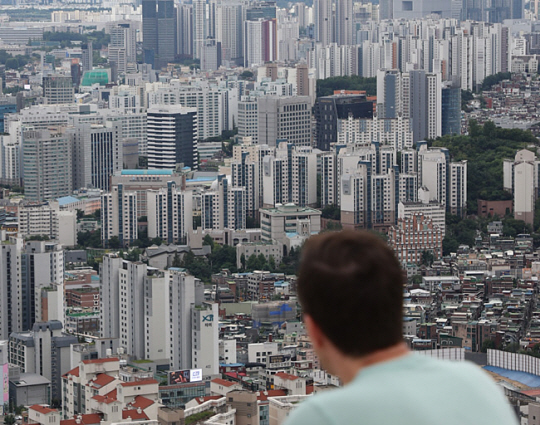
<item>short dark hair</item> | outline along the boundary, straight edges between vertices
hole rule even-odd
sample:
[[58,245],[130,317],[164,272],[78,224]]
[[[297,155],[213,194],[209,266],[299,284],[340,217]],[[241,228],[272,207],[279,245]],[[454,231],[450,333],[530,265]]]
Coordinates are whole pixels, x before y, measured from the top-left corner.
[[297,284],[297,292],[304,312],[308,314],[340,351],[347,355],[360,356],[394,345],[402,341],[402,324],[404,279],[399,262],[391,249],[378,235],[365,231],[343,231],[317,235],[310,238],[304,245]]

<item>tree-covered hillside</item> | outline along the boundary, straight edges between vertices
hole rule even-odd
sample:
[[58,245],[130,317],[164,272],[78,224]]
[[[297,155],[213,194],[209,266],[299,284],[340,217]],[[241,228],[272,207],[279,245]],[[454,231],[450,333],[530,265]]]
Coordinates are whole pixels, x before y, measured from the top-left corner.
[[483,126],[479,125],[474,121],[470,121],[469,136],[445,136],[434,141],[432,147],[447,147],[454,161],[468,160],[468,207],[469,213],[476,213],[478,199],[493,200],[504,200],[511,199],[510,194],[503,190],[503,158],[513,158],[518,150],[530,147],[539,146],[539,140],[530,132],[517,129],[504,129],[496,127],[493,122],[488,122]]

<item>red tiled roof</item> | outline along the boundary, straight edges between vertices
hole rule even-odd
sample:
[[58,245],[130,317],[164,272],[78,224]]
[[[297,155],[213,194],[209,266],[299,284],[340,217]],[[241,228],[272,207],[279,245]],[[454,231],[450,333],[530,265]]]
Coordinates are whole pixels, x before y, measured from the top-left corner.
[[79,367],[77,367],[73,369],[64,374],[63,377],[67,377],[69,375],[79,377]]
[[87,385],[90,386],[97,388],[101,388],[106,385],[114,381],[116,379],[115,378],[109,375],[101,373],[103,374],[101,374],[96,375],[96,376],[93,380],[89,381]]
[[230,387],[236,384],[235,382],[228,381],[220,378],[216,378],[211,381],[211,382],[228,387]]
[[92,398],[101,403],[109,404],[113,402],[117,401],[117,390],[115,389],[103,396],[101,395],[97,395],[92,397]]
[[148,416],[142,411],[139,413],[137,409],[132,409],[134,410],[126,410],[122,411],[122,418],[126,420],[129,416],[132,420],[141,420],[139,419],[149,420]]
[[298,378],[299,377],[291,374],[290,374],[282,372],[279,372],[274,375],[282,379],[289,380],[297,380]]
[[108,362],[119,361],[119,358],[113,357],[108,358],[97,359],[85,360],[81,361],[85,364],[97,364],[104,363]]
[[126,387],[142,385],[158,384],[158,381],[153,379],[147,379],[143,380],[130,382],[124,382],[120,384],[121,386]]
[[134,408],[140,408],[144,410],[155,403],[151,400],[145,397],[138,395],[130,404],[130,406]]
[[273,397],[286,396],[287,394],[288,393],[284,390],[269,390],[267,391],[262,391],[257,393],[257,399],[260,401],[266,401],[268,398]]
[[81,415],[81,419],[80,424],[77,424],[76,418],[71,419],[63,420],[60,421],[60,425],[99,425],[101,421],[102,417],[100,414],[83,414],[85,415]]
[[57,409],[52,409],[46,406],[36,404],[29,407],[29,409],[31,409],[43,414],[48,414],[52,412],[57,412]]
[[528,390],[524,390],[520,391],[521,393],[532,397],[536,397],[540,396],[540,389],[532,389]]

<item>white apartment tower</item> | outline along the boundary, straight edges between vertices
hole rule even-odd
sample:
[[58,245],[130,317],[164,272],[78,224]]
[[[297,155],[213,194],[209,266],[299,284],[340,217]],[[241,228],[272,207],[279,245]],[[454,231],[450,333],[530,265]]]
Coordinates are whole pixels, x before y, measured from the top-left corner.
[[197,369],[202,369],[204,376],[219,374],[219,327],[218,322],[219,316],[218,303],[203,303],[199,305],[192,306],[192,330],[191,334],[192,340],[192,368]]
[[315,32],[315,40],[325,46],[335,41],[334,34],[333,2],[332,0],[314,0],[313,5],[314,24]]
[[192,308],[196,306],[201,306],[204,300],[204,286],[202,282],[192,276],[175,269],[169,269],[170,273],[169,300],[169,312],[170,366],[171,370],[186,369],[191,369],[193,364],[192,337]]
[[254,218],[258,213],[260,204],[259,201],[259,166],[258,161],[254,161],[249,152],[243,152],[241,155],[241,160],[231,162],[231,168],[232,186],[236,188],[245,188],[246,196],[247,214]]
[[124,245],[132,242],[138,237],[137,206],[137,193],[134,191],[125,191],[122,183],[114,186],[110,192],[101,194],[101,216],[102,226],[101,233],[103,242],[106,242],[114,236],[118,237],[121,244]]
[[268,155],[263,158],[263,168],[262,172],[263,184],[263,203],[265,207],[273,207],[278,204],[294,203],[294,204],[302,207],[315,205],[317,201],[317,188],[316,184],[317,166],[317,154],[309,147],[296,147],[290,143],[281,142],[276,150],[274,155]]
[[119,321],[120,331],[119,340],[120,346],[125,348],[126,352],[138,359],[145,359],[145,338],[144,299],[145,295],[144,286],[144,282],[146,277],[147,265],[140,262],[123,261],[122,266],[119,270],[119,303],[117,307],[119,311]]
[[532,225],[534,224],[534,220],[535,202],[537,198],[538,186],[538,179],[540,163],[533,152],[524,149],[517,152],[514,160],[505,160],[503,165],[504,179],[504,189],[512,191],[514,198],[514,218],[525,222]]
[[120,290],[119,271],[123,266],[123,259],[116,254],[105,254],[99,270],[100,280],[100,334],[101,338],[107,338],[116,339],[120,337],[120,323],[119,310]]
[[[355,35],[353,28],[354,23],[353,4],[353,0],[336,0],[336,41],[338,45],[351,45],[356,44]],[[352,41],[354,36],[354,42]]]
[[202,229],[245,229],[246,225],[247,202],[246,187],[235,187],[231,185],[228,179],[225,175],[219,175],[216,181],[214,181],[210,189],[202,193]]
[[185,191],[177,188],[175,182],[167,182],[167,186],[156,191],[148,190],[147,195],[148,223],[148,238],[154,238],[158,237],[168,243],[179,243],[183,244],[187,243],[188,235],[193,226],[193,222],[192,203],[193,195],[192,191]]

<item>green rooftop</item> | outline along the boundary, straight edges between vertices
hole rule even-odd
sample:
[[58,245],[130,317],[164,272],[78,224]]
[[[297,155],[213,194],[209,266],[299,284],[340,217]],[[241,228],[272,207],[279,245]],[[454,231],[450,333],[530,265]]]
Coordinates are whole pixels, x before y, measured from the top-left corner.
[[105,85],[109,83],[109,74],[107,70],[103,69],[95,70],[86,71],[83,76],[82,83],[81,81],[81,86],[90,86],[94,84]]

